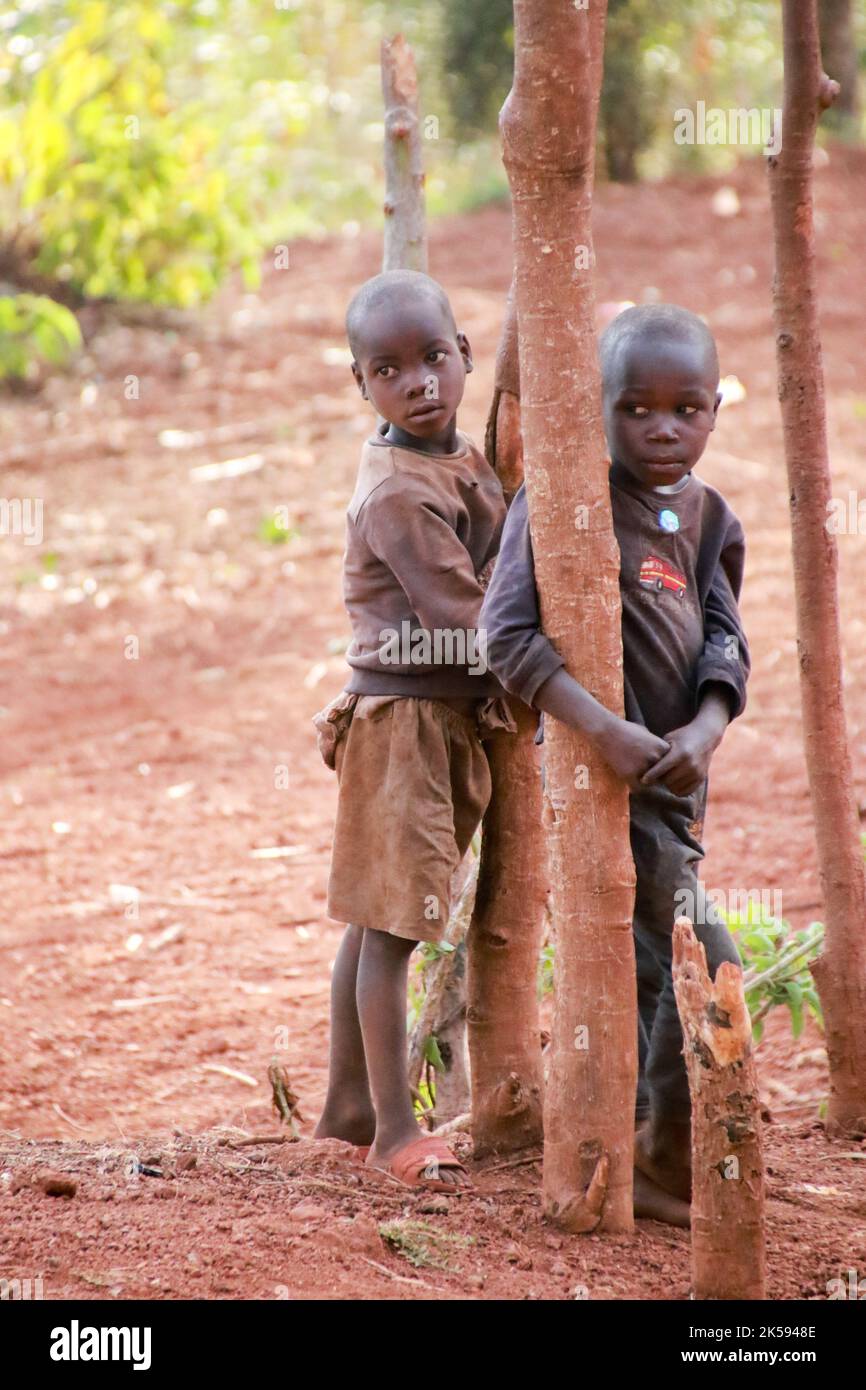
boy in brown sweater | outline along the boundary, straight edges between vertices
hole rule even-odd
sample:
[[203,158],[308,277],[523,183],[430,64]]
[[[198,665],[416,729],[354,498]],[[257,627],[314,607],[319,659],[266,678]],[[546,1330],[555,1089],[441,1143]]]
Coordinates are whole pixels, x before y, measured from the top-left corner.
[[467,1183],[465,1171],[443,1140],[420,1133],[406,1075],[406,991],[409,956],[419,941],[441,941],[448,920],[450,883],[488,804],[491,780],[481,737],[511,723],[477,631],[483,592],[497,552],[506,509],[500,485],[481,452],[456,426],[456,413],[472,363],[469,340],[457,329],[447,297],[436,281],[418,272],[394,270],[364,283],[347,308],[346,326],[358,388],[384,420],[363,447],[357,484],[349,507],[343,592],[354,635],[346,656],[352,674],[344,693],[316,717],[323,756],[339,777],[339,797],[328,896],[328,915],[348,923],[335,963],[332,981],[331,1040],[328,1095],[315,1136],[341,1138],[368,1150],[366,1161],[410,1184],[453,1190]]

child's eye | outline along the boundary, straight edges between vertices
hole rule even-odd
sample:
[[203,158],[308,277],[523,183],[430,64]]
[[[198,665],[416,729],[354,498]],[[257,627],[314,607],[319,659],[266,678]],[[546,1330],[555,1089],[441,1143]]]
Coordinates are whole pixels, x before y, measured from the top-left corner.
[[445,350],[438,349],[440,350],[433,350],[427,355],[428,359],[437,358],[439,362],[447,355]]
[[637,418],[643,418],[649,413],[648,409],[644,406],[632,403],[627,405],[626,408],[627,412],[633,415]]
[[691,405],[683,405],[678,408],[680,412],[687,415],[691,415],[697,413],[698,407]]
[[[395,371],[397,369],[390,365],[384,365],[376,369],[376,374],[381,376],[384,373]],[[387,377],[384,379],[388,379]]]

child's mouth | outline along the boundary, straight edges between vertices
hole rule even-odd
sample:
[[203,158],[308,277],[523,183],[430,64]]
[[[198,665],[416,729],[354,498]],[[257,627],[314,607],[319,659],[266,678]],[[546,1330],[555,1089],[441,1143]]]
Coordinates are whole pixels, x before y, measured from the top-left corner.
[[426,405],[410,412],[408,419],[415,419],[424,418],[440,411],[443,407],[441,403],[437,402]]

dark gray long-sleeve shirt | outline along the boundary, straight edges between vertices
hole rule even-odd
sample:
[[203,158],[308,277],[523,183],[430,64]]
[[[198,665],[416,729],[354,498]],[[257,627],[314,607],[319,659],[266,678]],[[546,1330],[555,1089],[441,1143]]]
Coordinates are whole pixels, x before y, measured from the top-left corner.
[[[678,493],[665,494],[649,491],[628,480],[610,484],[614,529],[621,555],[621,586],[625,716],[661,736],[695,718],[704,687],[716,683],[726,687],[733,719],[745,708],[750,656],[738,609],[744,566],[744,538],[741,524],[720,494],[692,473]],[[509,511],[492,580],[483,603],[479,624],[486,631],[488,662],[507,690],[532,705],[543,682],[566,663],[542,631],[525,489],[520,488]],[[583,681],[580,669],[569,672],[579,682]]]

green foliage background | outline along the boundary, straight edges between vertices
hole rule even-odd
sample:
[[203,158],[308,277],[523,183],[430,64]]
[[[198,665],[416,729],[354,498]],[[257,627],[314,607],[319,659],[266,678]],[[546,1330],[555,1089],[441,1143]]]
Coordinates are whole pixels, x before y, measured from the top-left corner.
[[[422,115],[436,118],[426,143],[428,210],[432,214],[465,209],[508,192],[497,146],[496,115],[512,79],[512,0],[142,0],[20,0],[0,16],[0,276],[9,284],[67,301],[104,297],[190,307],[208,299],[229,270],[238,267],[253,286],[263,251],[294,238],[382,218],[382,113],[378,50],[381,38],[401,30],[415,47],[421,77]],[[767,0],[611,0],[600,139],[615,177],[658,176],[678,167],[724,167],[742,151],[673,144],[674,110],[702,99],[710,106],[774,106],[780,98],[779,6]],[[865,0],[857,0],[858,41],[863,45]]]

